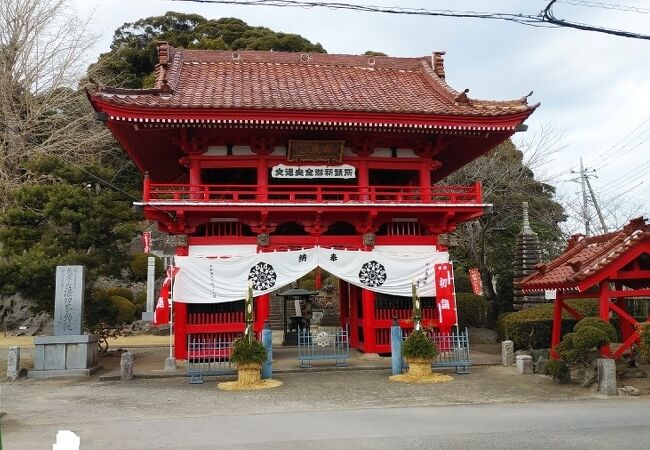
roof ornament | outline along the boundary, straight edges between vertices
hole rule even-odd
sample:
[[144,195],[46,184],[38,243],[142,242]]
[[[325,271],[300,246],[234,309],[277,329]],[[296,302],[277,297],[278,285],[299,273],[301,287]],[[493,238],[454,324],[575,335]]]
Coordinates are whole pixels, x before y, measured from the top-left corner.
[[465,90],[455,97],[455,102],[459,103],[468,104],[469,106],[470,102],[469,97],[468,98],[467,94],[469,91],[469,89],[465,89]]
[[169,59],[170,47],[168,41],[156,41],[157,46],[158,58],[158,62],[161,66],[165,66],[169,63]]
[[309,62],[310,58],[309,54],[303,53],[300,56],[300,61],[305,63]]
[[165,94],[171,94],[172,92],[172,90],[168,83],[168,81],[166,78],[162,80],[162,84],[160,88],[160,93]]
[[521,100],[524,104],[528,104],[527,103],[528,98],[532,96],[533,92],[534,91],[530,91],[529,93],[521,98]]
[[444,60],[445,51],[435,51],[432,56],[432,64],[434,71],[438,77],[444,80],[445,79]]

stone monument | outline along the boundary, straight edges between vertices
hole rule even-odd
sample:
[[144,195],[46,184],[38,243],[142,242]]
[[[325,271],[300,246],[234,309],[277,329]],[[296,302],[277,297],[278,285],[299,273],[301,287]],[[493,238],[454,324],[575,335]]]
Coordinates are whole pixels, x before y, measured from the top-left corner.
[[529,221],[528,206],[528,202],[523,202],[522,207],[523,211],[522,230],[516,237],[515,244],[513,296],[513,306],[517,310],[540,303],[548,302],[544,296],[527,294],[523,292],[518,282],[536,271],[535,266],[541,262],[541,249],[538,236],[532,229]]
[[37,336],[34,340],[34,368],[27,373],[29,378],[43,378],[73,376],[87,376],[99,370],[98,362],[98,335],[83,335],[83,310],[85,279],[85,270],[83,266],[57,266],[56,277],[54,325],[54,336]]
[[154,293],[155,277],[155,257],[148,257],[147,271],[146,298],[146,310],[142,312],[142,320],[152,322],[154,317],[154,299],[155,291]]

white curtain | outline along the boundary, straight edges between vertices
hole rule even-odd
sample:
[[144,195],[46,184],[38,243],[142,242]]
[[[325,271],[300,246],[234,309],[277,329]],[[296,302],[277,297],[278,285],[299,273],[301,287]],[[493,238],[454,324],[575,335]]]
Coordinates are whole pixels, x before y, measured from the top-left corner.
[[411,296],[411,283],[415,280],[421,296],[435,296],[434,264],[448,262],[448,253],[436,251],[429,245],[420,251],[415,247],[404,248],[385,246],[369,252],[317,247],[309,249],[251,254],[225,255],[217,250],[217,257],[197,256],[176,256],[176,264],[180,269],[175,279],[173,301],[196,303],[215,303],[236,301],[244,298],[250,280],[255,296],[270,293],[290,284],[319,266],[335,276],[360,287],[388,295]]

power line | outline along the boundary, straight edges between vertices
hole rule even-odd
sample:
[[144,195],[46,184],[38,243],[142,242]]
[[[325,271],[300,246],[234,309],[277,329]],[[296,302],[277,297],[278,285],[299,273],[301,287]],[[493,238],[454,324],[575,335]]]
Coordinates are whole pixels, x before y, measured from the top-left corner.
[[559,0],[551,0],[541,13],[541,15],[544,21],[558,26],[576,29],[584,31],[590,31],[623,37],[638,39],[650,40],[650,35],[643,35],[638,33],[608,28],[599,27],[577,22],[572,22],[561,19],[556,19],[552,10],[553,5]]
[[607,154],[610,154],[610,151],[619,145],[638,130],[639,129],[646,123],[650,120],[650,116],[649,116],[640,124],[624,136],[618,141],[600,154],[598,157],[599,159]]
[[434,10],[422,8],[408,8],[397,6],[362,5],[339,2],[330,2],[314,0],[171,0],[174,1],[205,4],[222,4],[226,5],[287,7],[311,9],[312,8],[325,8],[335,10],[347,10],[351,11],[403,15],[457,18],[468,18],[498,20],[513,22],[528,26],[548,28],[557,27],[563,27],[606,34],[638,39],[650,40],[650,35],[644,35],[637,33],[594,26],[576,22],[571,22],[555,18],[551,7],[559,0],[553,0],[537,15],[518,13],[464,11],[447,9],[441,10]]
[[[582,0],[559,0],[556,2],[573,6],[581,6],[611,10],[644,14],[650,13],[650,9],[637,7],[638,6],[628,5],[614,4],[601,2]],[[547,2],[550,0],[542,0],[541,1]]]

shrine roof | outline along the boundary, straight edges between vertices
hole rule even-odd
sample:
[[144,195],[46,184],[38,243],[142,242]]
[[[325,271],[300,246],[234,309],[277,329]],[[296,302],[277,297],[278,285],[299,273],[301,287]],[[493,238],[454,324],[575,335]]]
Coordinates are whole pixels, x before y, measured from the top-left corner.
[[549,289],[577,289],[582,282],[596,276],[632,248],[643,241],[650,241],[650,226],[642,216],[632,220],[620,230],[605,234],[589,237],[579,234],[573,236],[568,240],[568,244],[563,254],[549,263],[536,265],[537,272],[530,275],[519,282],[522,289],[528,292]]
[[537,105],[529,106],[526,97],[510,101],[475,100],[467,96],[468,89],[460,93],[446,84],[443,60],[444,52],[437,52],[430,56],[406,58],[381,56],[365,56],[257,51],[182,50],[161,42],[158,47],[159,63],[156,70],[156,80],[153,89],[125,89],[97,86],[88,91],[92,101],[102,101],[125,109],[172,110],[231,110],[356,112],[485,117],[494,117],[533,112]]

